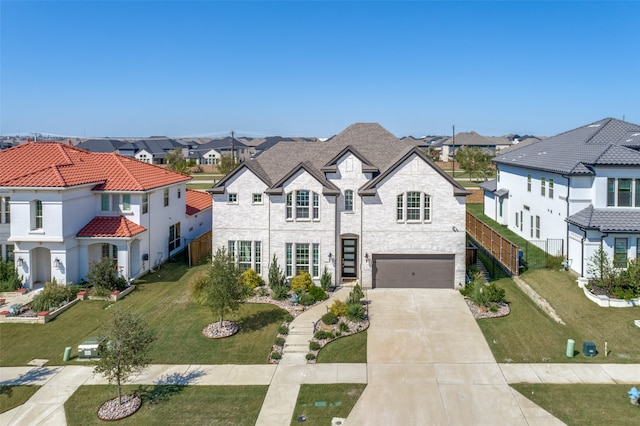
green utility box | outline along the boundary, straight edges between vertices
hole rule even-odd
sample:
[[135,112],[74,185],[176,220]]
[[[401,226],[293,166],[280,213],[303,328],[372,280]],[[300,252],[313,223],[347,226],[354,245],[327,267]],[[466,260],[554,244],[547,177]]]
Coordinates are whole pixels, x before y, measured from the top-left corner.
[[78,347],[78,358],[82,358],[86,359],[91,358],[98,358],[99,356],[98,349],[100,344],[104,339],[97,336],[90,336],[81,343]]

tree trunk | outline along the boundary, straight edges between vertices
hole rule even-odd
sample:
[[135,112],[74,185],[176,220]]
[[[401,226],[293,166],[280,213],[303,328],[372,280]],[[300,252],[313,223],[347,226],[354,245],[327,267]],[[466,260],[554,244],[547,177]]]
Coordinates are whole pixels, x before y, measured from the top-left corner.
[[117,381],[118,397],[118,401],[121,406],[122,403],[121,388],[121,384],[120,379],[121,378],[117,377]]

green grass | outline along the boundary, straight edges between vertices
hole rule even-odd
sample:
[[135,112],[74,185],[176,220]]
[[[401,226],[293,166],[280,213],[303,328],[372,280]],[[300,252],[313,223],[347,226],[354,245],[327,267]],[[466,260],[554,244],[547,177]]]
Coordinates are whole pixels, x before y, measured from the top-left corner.
[[187,189],[198,190],[203,190],[210,189],[214,186],[213,185],[212,183],[187,183]]
[[346,418],[364,390],[366,386],[365,384],[303,384],[301,386],[291,423],[292,425],[301,424],[296,420],[300,416],[306,417],[305,425],[330,425],[332,417],[341,417]]
[[41,387],[37,385],[0,385],[0,413],[3,413],[23,404]]
[[317,361],[319,363],[367,363],[367,330],[348,336],[336,339],[325,346],[319,351]]
[[[636,333],[632,319],[640,315],[639,308],[618,309],[614,308],[601,308],[586,299],[584,295],[578,293],[578,288],[567,273],[544,270],[538,270],[527,273],[529,282],[538,281],[543,286],[554,286],[555,295],[550,292],[540,292],[547,300],[566,323],[566,325],[558,324],[539,308],[508,277],[494,282],[505,289],[507,299],[510,303],[511,313],[507,317],[477,320],[479,325],[497,361],[503,363],[509,362],[522,363],[550,362],[557,363],[571,362],[584,363],[640,363],[640,346],[635,339],[629,337]],[[575,339],[575,350],[582,352],[582,341],[594,341],[601,353],[595,357],[587,357],[580,353],[572,358],[565,357],[567,339]],[[612,354],[605,358],[602,352],[607,339]]]
[[[238,312],[226,318],[239,322],[240,331],[232,337],[224,339],[208,339],[202,335],[202,329],[208,324],[217,320],[211,311],[190,301],[189,281],[197,274],[204,271],[204,265],[188,269],[183,263],[170,263],[162,266],[160,270],[137,281],[137,289],[128,296],[117,303],[124,308],[130,308],[140,313],[157,333],[158,339],[154,344],[150,353],[153,363],[172,364],[221,364],[225,363],[244,364],[259,364],[267,362],[273,340],[285,311],[273,305],[263,304],[244,304]],[[77,304],[54,320],[44,325],[0,323],[1,346],[12,349],[0,351],[0,366],[25,365],[34,358],[49,359],[49,365],[63,365],[62,359],[65,347],[72,347],[70,364],[88,364],[77,360],[77,347],[86,337],[98,334],[102,323],[109,317],[111,302],[86,300]]]
[[191,175],[193,181],[204,180],[215,180],[217,181],[221,179],[225,175],[221,174],[201,173],[196,173]]
[[629,403],[629,399],[627,393],[631,387],[630,385],[611,385],[571,384],[567,385],[547,384],[515,384],[511,386],[529,399],[568,425],[604,425],[628,426],[640,424],[640,408]]
[[[266,394],[268,386],[206,386],[150,385],[148,386],[123,386],[123,395],[136,392],[142,396],[143,402],[141,407],[133,416],[117,421],[119,425],[254,425],[256,421]],[[97,418],[97,411],[103,403],[117,396],[116,386],[100,385],[91,386],[81,386],[64,405],[68,426],[102,425],[106,423]]]

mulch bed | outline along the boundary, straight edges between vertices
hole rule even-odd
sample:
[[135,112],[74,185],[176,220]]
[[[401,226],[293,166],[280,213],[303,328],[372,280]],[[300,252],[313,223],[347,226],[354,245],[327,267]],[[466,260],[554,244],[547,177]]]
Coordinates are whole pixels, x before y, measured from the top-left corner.
[[222,325],[219,321],[207,325],[202,332],[205,337],[212,339],[216,339],[229,337],[233,335],[239,331],[239,327],[236,323],[229,321],[222,321]]
[[132,415],[140,408],[142,400],[140,396],[132,394],[133,395],[122,395],[122,404],[119,403],[119,399],[117,397],[106,402],[100,407],[97,414],[99,419],[107,421],[113,421],[122,419]]

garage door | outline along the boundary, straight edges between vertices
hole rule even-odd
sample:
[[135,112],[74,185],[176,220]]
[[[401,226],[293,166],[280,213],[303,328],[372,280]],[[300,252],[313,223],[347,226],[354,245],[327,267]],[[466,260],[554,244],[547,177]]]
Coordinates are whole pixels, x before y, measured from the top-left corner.
[[373,288],[454,288],[455,254],[416,254],[412,255],[402,254],[374,254],[372,258]]

